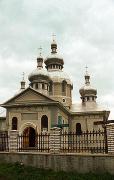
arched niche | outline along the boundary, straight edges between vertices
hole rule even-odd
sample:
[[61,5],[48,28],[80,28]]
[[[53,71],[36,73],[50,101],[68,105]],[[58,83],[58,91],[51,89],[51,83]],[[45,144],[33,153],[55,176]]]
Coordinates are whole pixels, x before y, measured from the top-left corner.
[[77,135],[81,135],[82,133],[81,124],[80,123],[76,123],[76,133]]
[[17,117],[13,117],[12,120],[12,130],[17,130],[18,122],[18,121]]
[[48,117],[45,115],[43,115],[41,119],[41,131],[48,131]]

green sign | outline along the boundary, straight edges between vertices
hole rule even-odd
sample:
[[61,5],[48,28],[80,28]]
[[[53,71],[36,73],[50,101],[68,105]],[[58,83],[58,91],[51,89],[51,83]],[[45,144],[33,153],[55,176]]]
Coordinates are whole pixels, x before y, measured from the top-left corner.
[[58,125],[61,125],[62,123],[62,116],[58,116]]

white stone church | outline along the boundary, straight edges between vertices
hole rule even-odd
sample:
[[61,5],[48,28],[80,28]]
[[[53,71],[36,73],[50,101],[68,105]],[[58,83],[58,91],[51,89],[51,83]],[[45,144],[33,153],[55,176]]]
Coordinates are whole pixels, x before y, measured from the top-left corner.
[[[18,130],[20,134],[33,135],[36,133],[45,132],[49,132],[51,127],[59,127],[64,130],[74,131],[78,134],[82,134],[80,133],[87,130],[90,131],[94,129],[96,130],[104,128],[103,125],[107,122],[109,115],[110,111],[99,106],[97,102],[97,90],[91,86],[90,80],[90,76],[86,70],[84,84],[79,90],[81,98],[80,104],[73,104],[72,95],[73,85],[72,81],[64,70],[63,65],[64,65],[64,61],[62,57],[58,55],[57,50],[57,44],[55,40],[51,43],[51,52],[49,56],[44,60],[41,53],[37,59],[37,67],[29,74],[28,78],[30,83],[26,89],[24,78],[21,82],[21,88],[19,93],[12,97],[0,106],[6,109],[6,117],[0,117],[0,130],[4,130],[8,131],[13,130]],[[42,67],[45,62],[45,68]]]

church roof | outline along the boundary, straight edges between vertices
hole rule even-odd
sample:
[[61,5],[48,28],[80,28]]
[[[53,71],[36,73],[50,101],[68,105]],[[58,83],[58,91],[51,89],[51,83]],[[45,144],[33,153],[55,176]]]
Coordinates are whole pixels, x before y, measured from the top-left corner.
[[86,102],[86,104],[78,103],[72,104],[71,109],[70,108],[71,113],[79,113],[77,112],[82,113],[84,113],[89,112],[87,113],[91,112],[89,113],[93,112],[96,113],[94,112],[106,111],[110,112],[109,109],[108,109],[105,107],[103,107],[99,104],[95,102]]

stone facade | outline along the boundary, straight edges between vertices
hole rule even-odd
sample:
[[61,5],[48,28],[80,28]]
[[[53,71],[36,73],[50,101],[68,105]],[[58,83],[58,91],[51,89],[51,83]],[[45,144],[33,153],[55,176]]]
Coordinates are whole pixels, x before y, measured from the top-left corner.
[[101,113],[97,114],[91,113],[91,114],[89,113],[87,114],[81,115],[83,114],[77,115],[73,115],[71,119],[71,130],[76,131],[76,125],[77,123],[81,123],[82,131],[88,131],[86,130],[91,131],[92,129],[96,130],[100,130],[99,129],[101,130],[105,128],[102,127],[104,126],[100,124],[95,124],[95,122],[99,122],[102,121],[103,123],[103,118],[104,114],[103,113],[99,114]]

